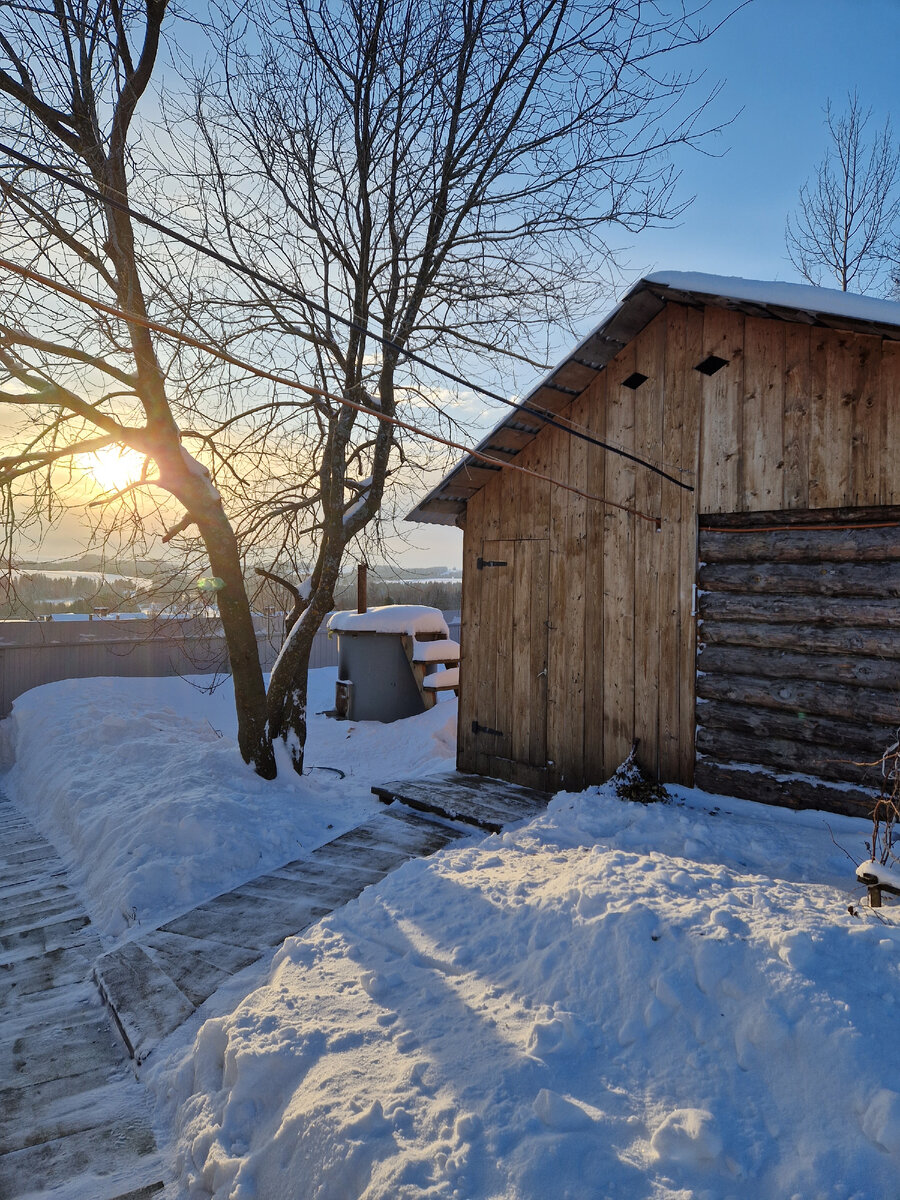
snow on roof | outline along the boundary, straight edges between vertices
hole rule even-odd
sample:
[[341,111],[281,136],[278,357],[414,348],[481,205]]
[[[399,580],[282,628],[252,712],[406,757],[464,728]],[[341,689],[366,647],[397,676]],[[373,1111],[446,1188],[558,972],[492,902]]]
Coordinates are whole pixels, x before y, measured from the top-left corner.
[[328,632],[365,632],[415,635],[428,634],[438,634],[444,639],[448,638],[449,631],[441,610],[426,606],[414,605],[391,605],[372,608],[364,613],[348,610],[334,613],[328,621]]
[[810,285],[775,281],[762,281],[700,273],[675,271],[654,273],[641,281],[683,291],[809,312],[900,326],[900,302]]

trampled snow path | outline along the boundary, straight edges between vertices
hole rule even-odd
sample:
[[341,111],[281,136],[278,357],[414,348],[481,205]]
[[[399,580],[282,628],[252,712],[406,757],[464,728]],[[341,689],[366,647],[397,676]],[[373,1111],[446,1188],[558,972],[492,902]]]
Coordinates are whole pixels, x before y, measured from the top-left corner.
[[184,1023],[223,983],[279,945],[289,935],[298,934],[409,859],[428,856],[466,832],[401,806],[393,806],[303,857],[256,878],[103,955],[96,964],[94,975],[134,1058],[140,1063],[164,1037]]
[[55,851],[6,798],[0,795],[0,1196],[7,1200],[51,1194],[74,1200],[141,1200],[163,1191],[162,1171],[149,1117],[149,1106],[145,1091],[136,1079],[89,974],[101,947],[79,900],[67,883],[67,873]]

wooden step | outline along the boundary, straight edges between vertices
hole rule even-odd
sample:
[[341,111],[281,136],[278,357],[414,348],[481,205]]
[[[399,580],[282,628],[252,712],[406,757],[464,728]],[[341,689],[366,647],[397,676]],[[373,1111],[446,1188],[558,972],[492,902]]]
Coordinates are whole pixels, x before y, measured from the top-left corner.
[[416,810],[467,823],[488,832],[500,832],[505,825],[532,818],[545,809],[552,796],[548,793],[480,776],[452,772],[384,784],[372,788],[373,793],[386,804],[397,801]]

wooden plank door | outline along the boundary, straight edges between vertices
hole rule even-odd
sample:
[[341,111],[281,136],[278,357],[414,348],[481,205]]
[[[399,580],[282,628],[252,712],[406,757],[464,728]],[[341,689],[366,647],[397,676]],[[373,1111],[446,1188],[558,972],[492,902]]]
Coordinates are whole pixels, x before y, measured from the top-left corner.
[[479,620],[478,658],[468,666],[477,676],[472,729],[478,771],[531,786],[542,786],[546,769],[547,737],[547,677],[549,549],[548,540],[501,540],[484,540],[477,568]]

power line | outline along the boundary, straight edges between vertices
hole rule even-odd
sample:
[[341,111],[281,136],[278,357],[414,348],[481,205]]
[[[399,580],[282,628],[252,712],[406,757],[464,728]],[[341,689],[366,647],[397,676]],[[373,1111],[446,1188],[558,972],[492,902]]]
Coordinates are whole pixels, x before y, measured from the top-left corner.
[[656,465],[621,448],[600,440],[572,421],[568,425],[554,413],[527,402],[518,403],[434,363],[399,344],[372,331],[365,325],[343,316],[299,290],[240,262],[206,244],[188,236],[133,208],[126,202],[98,190],[1,142],[0,150],[11,158],[60,182],[103,204],[108,204],[140,223],[222,264],[257,283],[277,291],[338,323],[343,325],[443,377],[481,395],[518,411],[534,416],[546,424],[615,455],[637,464],[686,491],[693,492],[694,488]]
[[[91,297],[70,285],[61,283],[0,256],[0,267],[87,306],[100,313],[117,318],[173,339],[265,380],[300,391],[314,398],[324,399],[355,410],[449,448],[458,450],[495,467],[516,470],[561,488],[581,497],[628,513],[653,524],[660,530],[661,519],[636,509],[587,492],[523,465],[503,460],[479,450],[423,429],[394,416],[253,365],[214,346],[157,321],[128,313],[117,307]],[[276,403],[265,407],[279,407]]]

